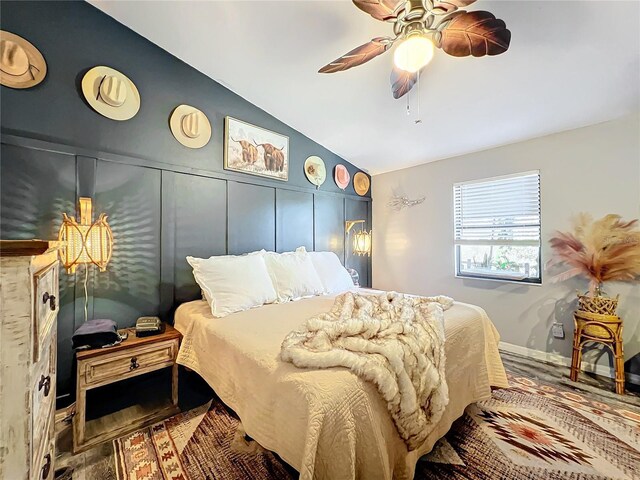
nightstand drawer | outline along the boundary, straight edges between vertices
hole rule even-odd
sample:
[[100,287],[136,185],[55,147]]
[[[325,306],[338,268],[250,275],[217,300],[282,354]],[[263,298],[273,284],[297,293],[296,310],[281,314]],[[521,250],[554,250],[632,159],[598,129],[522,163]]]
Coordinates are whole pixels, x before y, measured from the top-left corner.
[[177,353],[179,342],[176,340],[172,340],[128,349],[120,355],[108,356],[104,358],[99,357],[83,361],[82,367],[84,371],[86,386],[100,383],[109,383],[113,381],[117,381],[161,368],[173,365]]

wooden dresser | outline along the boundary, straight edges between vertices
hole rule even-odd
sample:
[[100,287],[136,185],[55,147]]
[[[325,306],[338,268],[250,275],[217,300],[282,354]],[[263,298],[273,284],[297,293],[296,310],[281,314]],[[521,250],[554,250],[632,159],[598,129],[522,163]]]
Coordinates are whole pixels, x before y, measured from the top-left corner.
[[55,414],[56,382],[58,291],[58,242],[34,240],[28,241],[15,241],[1,240],[0,248],[0,479],[39,479],[48,480],[54,477],[55,439],[54,422]]

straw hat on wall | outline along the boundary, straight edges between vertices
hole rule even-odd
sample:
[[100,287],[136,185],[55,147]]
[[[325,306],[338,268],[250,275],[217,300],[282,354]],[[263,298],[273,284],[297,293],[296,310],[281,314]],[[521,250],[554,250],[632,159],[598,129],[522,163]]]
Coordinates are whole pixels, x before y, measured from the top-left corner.
[[209,142],[212,133],[210,122],[204,113],[195,107],[183,104],[175,108],[171,115],[169,122],[171,131],[178,142],[187,147],[192,148],[200,148],[204,146]]
[[97,66],[87,71],[82,80],[82,91],[89,105],[98,113],[110,119],[121,121],[127,120],[135,116],[140,107],[140,96],[136,87],[130,79],[120,72],[109,67],[103,66]]
[[0,84],[9,87],[19,89],[23,89],[32,87],[40,83],[45,78],[47,71],[47,66],[44,58],[34,45],[25,39],[15,34],[0,29]]

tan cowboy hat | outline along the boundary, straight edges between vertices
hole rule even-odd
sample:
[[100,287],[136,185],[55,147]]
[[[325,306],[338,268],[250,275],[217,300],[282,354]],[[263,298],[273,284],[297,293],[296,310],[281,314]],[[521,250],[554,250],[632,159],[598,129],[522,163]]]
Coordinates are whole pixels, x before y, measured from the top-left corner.
[[358,195],[362,196],[366,195],[369,190],[370,186],[370,180],[368,176],[362,172],[357,172],[354,176],[353,182],[355,190]]
[[212,133],[210,122],[204,113],[195,107],[183,104],[176,107],[172,113],[169,121],[171,130],[175,138],[183,145],[190,148],[200,148],[204,146],[209,142]]
[[47,66],[44,58],[34,45],[22,37],[0,29],[0,84],[9,87],[19,89],[29,88],[38,84],[45,78],[47,70]]
[[98,113],[110,119],[121,121],[127,120],[135,116],[140,107],[140,96],[136,87],[130,79],[120,72],[109,67],[103,66],[96,66],[89,70],[82,79],[82,91],[89,105]]
[[340,189],[344,190],[348,187],[350,180],[350,175],[346,167],[342,164],[338,164],[335,168],[334,177],[335,183]]
[[316,156],[311,156],[306,159],[304,166],[305,175],[310,182],[318,187],[324,183],[326,179],[326,168],[324,162],[320,157]]

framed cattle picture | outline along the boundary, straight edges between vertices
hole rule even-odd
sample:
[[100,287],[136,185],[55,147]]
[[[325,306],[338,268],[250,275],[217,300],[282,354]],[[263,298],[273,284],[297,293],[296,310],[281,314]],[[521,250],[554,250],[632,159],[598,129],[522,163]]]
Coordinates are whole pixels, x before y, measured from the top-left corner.
[[289,141],[288,137],[236,119],[228,116],[225,119],[224,158],[224,169],[286,181],[288,180],[289,160]]

